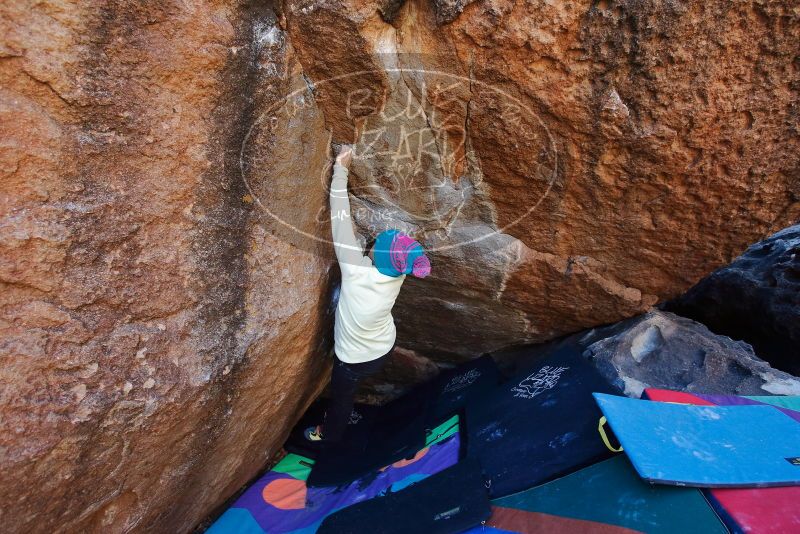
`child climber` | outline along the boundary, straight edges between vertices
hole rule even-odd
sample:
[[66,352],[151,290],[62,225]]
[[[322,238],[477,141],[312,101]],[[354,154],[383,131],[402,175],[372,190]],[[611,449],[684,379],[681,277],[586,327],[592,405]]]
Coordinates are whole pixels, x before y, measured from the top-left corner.
[[340,440],[346,428],[353,408],[354,396],[358,386],[364,379],[377,373],[384,365],[395,344],[396,331],[391,311],[407,273],[423,279],[430,273],[430,263],[420,243],[398,230],[388,230],[379,234],[366,256],[355,237],[350,218],[350,206],[347,188],[348,170],[352,155],[351,147],[345,146],[340,149],[335,161],[330,192],[331,226],[335,252],[341,271],[341,289],[335,317],[334,348],[336,359],[333,367],[330,389],[330,399],[322,425],[305,429],[305,437],[311,441],[335,442]]

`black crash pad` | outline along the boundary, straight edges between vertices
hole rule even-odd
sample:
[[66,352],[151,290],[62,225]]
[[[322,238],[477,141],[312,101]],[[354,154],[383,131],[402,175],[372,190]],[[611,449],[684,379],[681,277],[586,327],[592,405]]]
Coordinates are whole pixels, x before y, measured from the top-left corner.
[[467,455],[480,461],[490,485],[490,494],[493,498],[508,495],[545,482],[606,458],[611,454],[600,438],[597,427],[601,414],[592,396],[593,392],[618,393],[577,350],[564,348],[528,367],[497,388],[494,393],[468,405],[466,409]]
[[479,464],[473,460],[466,460],[399,491],[361,502],[343,509],[327,517],[317,532],[321,534],[361,534],[366,532],[381,534],[406,534],[410,533],[443,534],[462,532],[488,519],[491,513],[489,499]]

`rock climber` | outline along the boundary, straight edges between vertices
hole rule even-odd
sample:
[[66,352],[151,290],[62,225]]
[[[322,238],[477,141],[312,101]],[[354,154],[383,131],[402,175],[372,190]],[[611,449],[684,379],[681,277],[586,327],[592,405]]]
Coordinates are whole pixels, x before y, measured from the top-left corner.
[[334,249],[341,272],[341,289],[335,315],[334,344],[335,359],[330,383],[330,398],[322,424],[305,429],[305,438],[311,441],[337,442],[342,438],[352,412],[356,390],[363,380],[379,372],[386,362],[395,345],[396,330],[391,311],[407,274],[422,278],[429,276],[431,269],[430,262],[419,242],[399,230],[392,229],[381,232],[372,243],[368,242],[365,254],[356,237],[352,226],[348,187],[349,166],[352,159],[352,147],[344,146],[339,149],[334,165],[330,193],[331,224]]

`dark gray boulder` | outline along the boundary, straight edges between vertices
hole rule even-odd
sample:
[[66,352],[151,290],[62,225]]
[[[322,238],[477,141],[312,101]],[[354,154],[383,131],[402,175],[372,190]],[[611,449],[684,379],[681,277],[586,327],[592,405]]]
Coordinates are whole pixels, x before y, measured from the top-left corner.
[[800,225],[794,225],[750,247],[742,255],[729,265],[716,271],[701,281],[683,296],[665,305],[665,309],[701,322],[717,333],[745,341],[754,347],[756,353],[778,368],[800,376]]
[[774,369],[766,362],[757,357],[748,343],[715,334],[703,325],[692,320],[667,312],[655,310],[643,315],[605,328],[592,330],[573,341],[586,348],[582,354],[593,362],[604,376],[630,396],[638,398],[645,387],[653,387],[714,394],[764,395],[800,395],[800,380],[784,372]]

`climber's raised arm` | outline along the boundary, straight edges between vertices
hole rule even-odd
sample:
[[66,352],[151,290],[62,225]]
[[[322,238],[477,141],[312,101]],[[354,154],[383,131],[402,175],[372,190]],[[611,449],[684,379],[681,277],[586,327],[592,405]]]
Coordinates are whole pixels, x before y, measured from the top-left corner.
[[348,181],[349,165],[352,158],[352,152],[350,146],[343,146],[336,157],[330,191],[330,203],[332,236],[337,259],[342,269],[343,275],[347,267],[360,265],[364,257],[363,251],[353,231],[349,198],[348,193]]

